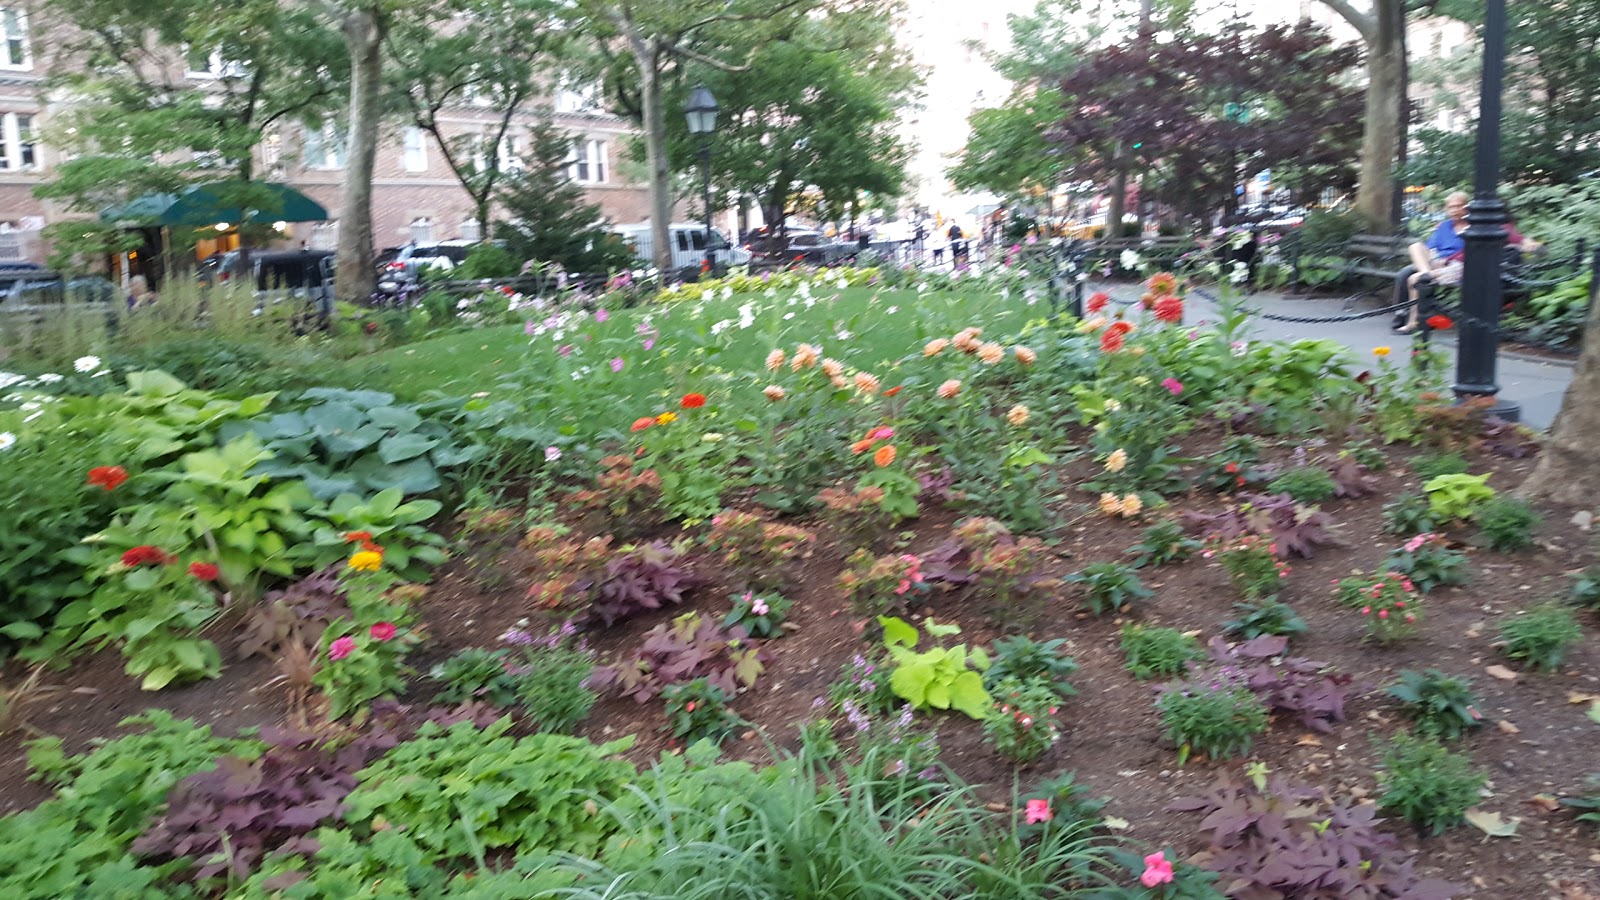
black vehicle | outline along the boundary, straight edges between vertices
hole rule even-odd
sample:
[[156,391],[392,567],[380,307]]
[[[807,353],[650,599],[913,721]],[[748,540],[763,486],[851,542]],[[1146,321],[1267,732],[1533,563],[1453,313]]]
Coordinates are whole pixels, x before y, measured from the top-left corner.
[[751,254],[753,261],[782,264],[802,263],[813,265],[832,265],[853,259],[862,248],[853,243],[834,240],[815,230],[793,227],[780,231],[763,227],[751,231],[744,246]]
[[295,302],[303,303],[305,311],[297,314],[297,329],[302,324],[310,326],[309,322],[301,323],[300,319],[310,317],[319,328],[327,323],[333,309],[333,292],[332,269],[335,252],[326,250],[259,251],[251,256],[258,311],[270,303]]

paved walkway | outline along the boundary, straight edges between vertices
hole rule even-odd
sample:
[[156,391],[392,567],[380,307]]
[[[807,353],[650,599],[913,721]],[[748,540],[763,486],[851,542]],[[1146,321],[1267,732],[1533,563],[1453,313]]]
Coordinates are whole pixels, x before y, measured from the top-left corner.
[[[1522,420],[1533,428],[1548,429],[1556,416],[1573,373],[1572,364],[1502,353],[1497,364],[1501,398],[1520,405]],[[1293,324],[1257,318],[1253,323],[1255,332],[1265,337],[1275,339],[1323,338],[1341,342],[1366,358],[1376,346],[1398,347],[1410,339],[1391,334],[1389,314],[1353,321],[1319,324]],[[1247,304],[1262,312],[1293,316],[1337,316],[1346,312],[1342,298],[1309,298],[1262,291],[1246,297]],[[1137,284],[1091,282],[1088,293],[1104,289],[1119,300],[1135,300],[1144,290]],[[1215,304],[1191,294],[1187,319],[1192,322],[1215,317]],[[1434,335],[1434,342],[1453,359],[1456,348],[1453,331]],[[1354,311],[1378,309],[1373,300],[1364,300]]]

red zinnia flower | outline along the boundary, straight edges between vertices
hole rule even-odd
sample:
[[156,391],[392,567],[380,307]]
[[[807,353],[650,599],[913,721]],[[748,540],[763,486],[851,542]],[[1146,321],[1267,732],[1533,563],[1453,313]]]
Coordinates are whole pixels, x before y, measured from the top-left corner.
[[344,534],[344,539],[345,543],[365,542],[371,541],[374,536],[370,531],[352,531]]
[[1087,306],[1087,311],[1097,313],[1105,309],[1110,300],[1109,294],[1102,292],[1097,292],[1088,299]]
[[124,566],[134,567],[146,565],[158,565],[168,563],[171,559],[166,552],[157,547],[149,545],[142,545],[131,548],[122,555],[121,560]]
[[883,392],[882,396],[886,398],[890,398],[900,393],[904,386],[905,385],[898,385]]
[[396,635],[396,628],[392,623],[386,622],[380,622],[371,626],[369,630],[369,634],[372,639],[379,642],[385,642],[393,639]]
[[113,490],[125,482],[129,477],[125,469],[120,466],[100,466],[89,469],[86,483],[99,486],[108,491]]
[[1108,329],[1102,336],[1100,343],[1102,351],[1106,353],[1113,353],[1118,351],[1123,348],[1124,340],[1120,331],[1112,330]]
[[655,417],[645,416],[635,420],[631,427],[631,431],[636,432],[640,432],[649,428],[655,423]]
[[1184,304],[1181,298],[1171,295],[1166,295],[1156,300],[1153,308],[1155,317],[1160,321],[1171,323],[1181,323],[1183,319]]
[[1429,328],[1435,330],[1447,330],[1453,327],[1453,321],[1447,316],[1440,314],[1436,314],[1427,318],[1426,322]]
[[681,400],[681,407],[688,409],[703,407],[706,403],[706,399],[705,395],[698,393],[690,393],[683,396]]
[[1111,324],[1108,331],[1119,335],[1123,335],[1133,330],[1132,324],[1125,320],[1119,320]]
[[192,562],[188,568],[189,574],[198,580],[208,582],[214,581],[220,576],[220,570],[217,565],[203,562]]

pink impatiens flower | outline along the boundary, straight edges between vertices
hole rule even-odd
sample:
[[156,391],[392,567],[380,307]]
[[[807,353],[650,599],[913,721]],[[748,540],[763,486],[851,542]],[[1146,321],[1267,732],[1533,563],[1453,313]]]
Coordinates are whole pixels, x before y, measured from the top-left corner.
[[356,644],[353,638],[347,636],[338,638],[331,643],[328,653],[330,660],[341,660],[349,656],[356,648]]
[[1025,824],[1037,824],[1050,821],[1054,816],[1047,799],[1031,799],[1026,802],[1025,815]]
[[1174,878],[1172,864],[1164,858],[1164,851],[1146,856],[1144,860],[1146,869],[1139,879],[1146,888],[1153,888],[1160,884],[1171,883]]

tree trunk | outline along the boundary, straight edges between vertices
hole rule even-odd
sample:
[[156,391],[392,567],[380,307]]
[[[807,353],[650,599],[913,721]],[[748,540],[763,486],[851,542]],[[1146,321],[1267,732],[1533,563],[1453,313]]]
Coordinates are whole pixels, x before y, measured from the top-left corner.
[[379,92],[382,74],[381,46],[386,27],[376,3],[353,9],[343,15],[341,27],[351,63],[350,102],[345,183],[337,249],[335,282],[340,298],[352,302],[363,302],[372,294],[375,279],[372,209],[372,192],[379,123]]
[[1103,237],[1109,240],[1121,238],[1121,226],[1124,213],[1127,182],[1127,168],[1122,156],[1122,145],[1119,140],[1115,151],[1114,162],[1116,168],[1110,186],[1110,194]]
[[633,50],[640,75],[641,90],[640,95],[651,193],[653,264],[664,277],[673,273],[669,228],[673,206],[666,141],[666,131],[658,66],[660,53],[655,42],[637,38],[632,40]]
[[1404,12],[1392,9],[1403,0],[1376,0],[1371,35],[1367,48],[1368,90],[1366,100],[1365,125],[1356,209],[1375,233],[1390,233],[1398,223],[1392,220],[1393,182],[1400,141],[1400,119],[1405,102]]
[[1600,491],[1600,404],[1593,401],[1600,396],[1600,304],[1591,304],[1581,355],[1549,438],[1544,444],[1537,467],[1517,490],[1525,496],[1568,505],[1593,506]]

